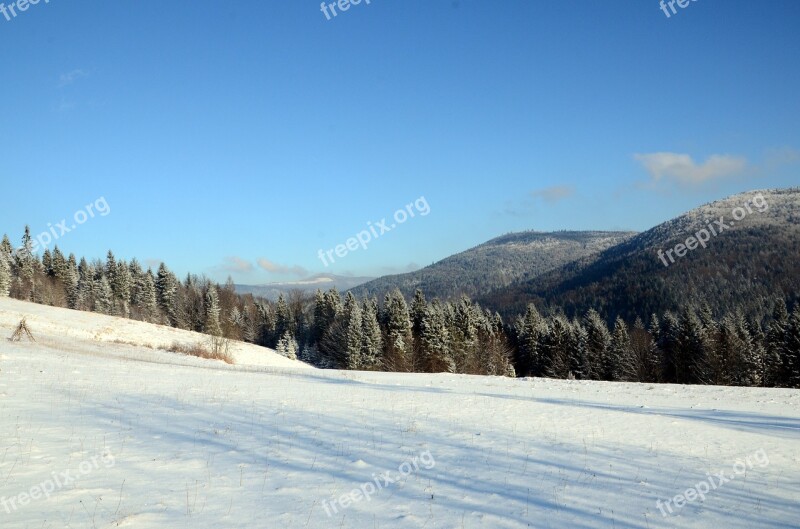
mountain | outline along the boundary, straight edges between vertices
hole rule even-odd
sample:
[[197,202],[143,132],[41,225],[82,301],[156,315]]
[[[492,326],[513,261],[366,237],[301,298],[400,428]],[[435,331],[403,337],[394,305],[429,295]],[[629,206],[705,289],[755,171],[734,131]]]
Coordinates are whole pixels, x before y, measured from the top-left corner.
[[331,274],[318,274],[307,279],[293,282],[278,282],[261,285],[235,285],[236,291],[241,294],[251,294],[273,300],[277,300],[281,293],[286,294],[293,290],[312,293],[319,289],[324,291],[334,287],[341,291],[346,291],[374,279],[370,277],[340,276]]
[[566,263],[600,252],[632,237],[634,232],[577,231],[545,232],[528,231],[503,235],[466,251],[456,254],[415,272],[381,277],[350,290],[356,295],[384,297],[385,293],[396,287],[407,296],[412,296],[416,288],[420,288],[428,298],[452,299],[463,294],[473,297],[522,281],[531,280]]
[[[565,265],[536,278],[525,278],[481,297],[477,300],[508,315],[520,313],[530,301],[541,307],[562,310],[569,316],[580,314],[593,307],[610,319],[621,316],[628,321],[692,304],[699,306],[706,304],[716,313],[740,309],[748,316],[759,317],[770,312],[774,295],[795,299],[800,295],[800,188],[753,191],[732,196],[700,207],[596,254]],[[677,247],[688,244],[692,249]]]

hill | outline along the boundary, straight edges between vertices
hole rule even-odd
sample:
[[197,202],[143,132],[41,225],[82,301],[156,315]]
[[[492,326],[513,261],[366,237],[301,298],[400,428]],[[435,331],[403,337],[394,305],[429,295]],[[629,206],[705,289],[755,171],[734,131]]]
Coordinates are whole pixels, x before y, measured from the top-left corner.
[[716,313],[740,309],[748,316],[760,317],[771,310],[774,296],[796,299],[800,294],[800,188],[753,191],[732,196],[700,207],[596,254],[565,265],[535,279],[526,278],[478,298],[481,302],[509,314],[522,312],[529,301],[573,316],[594,307],[611,320],[618,315],[629,321],[655,313],[678,309],[688,304],[699,306],[706,304]]
[[594,254],[613,246],[633,236],[632,232],[577,231],[545,232],[531,231],[504,235],[411,273],[385,276],[351,289],[356,296],[376,296],[380,298],[395,287],[409,298],[418,287],[429,298],[452,299],[464,294],[473,298],[492,290],[504,287],[519,281],[531,280],[566,263]]

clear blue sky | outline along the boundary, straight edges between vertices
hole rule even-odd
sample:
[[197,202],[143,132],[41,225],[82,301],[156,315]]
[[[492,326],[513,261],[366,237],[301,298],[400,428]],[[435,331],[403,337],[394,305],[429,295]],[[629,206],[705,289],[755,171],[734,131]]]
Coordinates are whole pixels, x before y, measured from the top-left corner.
[[[605,1],[371,0],[327,20],[316,0],[134,2],[130,1],[43,0],[8,20],[0,14],[0,75],[2,80],[0,170],[0,229],[17,243],[26,222],[38,234],[103,196],[112,213],[91,219],[57,241],[64,251],[102,258],[110,247],[120,257],[167,263],[180,275],[190,271],[250,283],[289,280],[320,271],[373,276],[425,265],[509,231],[573,229],[645,229],[703,203],[748,189],[791,186],[800,184],[800,1],[698,0],[668,19],[655,0]],[[421,196],[426,198],[431,213],[410,220],[326,268],[317,251],[330,249]]]

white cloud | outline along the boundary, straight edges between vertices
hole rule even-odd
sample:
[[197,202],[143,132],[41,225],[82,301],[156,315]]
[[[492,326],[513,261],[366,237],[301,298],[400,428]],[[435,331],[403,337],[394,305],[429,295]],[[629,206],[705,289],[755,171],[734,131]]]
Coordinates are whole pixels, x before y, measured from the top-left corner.
[[565,185],[554,186],[538,190],[531,191],[530,194],[534,199],[541,199],[548,203],[556,203],[574,195],[575,191],[574,187]]
[[672,181],[685,185],[697,185],[710,181],[737,175],[742,173],[748,166],[747,160],[743,157],[728,155],[710,155],[705,162],[701,164],[696,163],[690,155],[666,152],[646,154],[635,154],[634,158],[639,161],[651,177],[652,181],[657,182],[665,180]]
[[304,268],[297,265],[291,266],[281,265],[273,262],[265,258],[260,258],[257,262],[261,268],[271,273],[280,274],[288,274],[300,277],[305,277],[309,275],[308,271]]
[[249,261],[236,256],[227,256],[221,268],[225,271],[231,273],[248,273],[252,271],[254,267]]

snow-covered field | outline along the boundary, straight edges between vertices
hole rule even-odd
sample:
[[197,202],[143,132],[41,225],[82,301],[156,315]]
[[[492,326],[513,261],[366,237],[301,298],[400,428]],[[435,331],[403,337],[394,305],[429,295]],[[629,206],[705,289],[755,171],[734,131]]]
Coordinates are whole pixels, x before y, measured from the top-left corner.
[[[236,345],[236,366],[159,351],[157,346],[199,338],[191,333],[124,320],[0,299],[0,528],[274,528],[500,528],[504,527],[569,528],[795,528],[800,526],[800,391],[609,383],[439,375],[408,375],[314,370],[252,345]],[[6,342],[24,313],[38,342]],[[674,498],[679,493],[693,500],[677,508]]]

